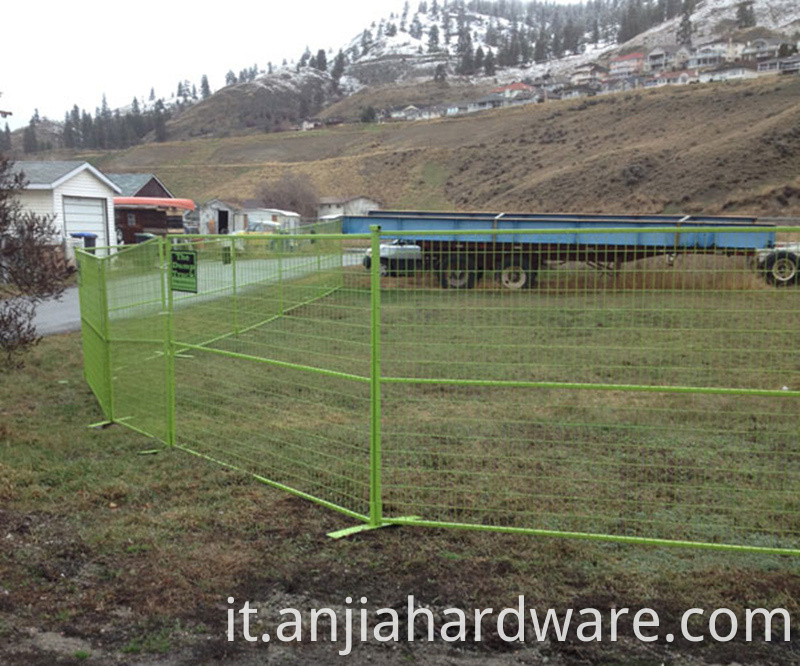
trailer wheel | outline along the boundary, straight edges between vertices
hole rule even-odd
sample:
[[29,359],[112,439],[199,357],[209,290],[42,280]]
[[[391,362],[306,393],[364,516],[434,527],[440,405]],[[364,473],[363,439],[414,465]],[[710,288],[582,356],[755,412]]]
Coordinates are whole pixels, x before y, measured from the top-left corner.
[[769,283],[778,286],[787,286],[795,284],[798,282],[800,262],[800,257],[792,252],[784,251],[780,251],[770,254],[765,263],[765,268],[766,278]]
[[531,269],[527,260],[520,257],[514,257],[506,260],[500,274],[500,279],[503,287],[513,290],[518,290],[526,288],[530,288],[534,285],[536,278],[536,270]]
[[474,258],[463,255],[453,255],[440,259],[440,280],[442,288],[457,289],[470,289],[474,287],[476,280],[476,272]]

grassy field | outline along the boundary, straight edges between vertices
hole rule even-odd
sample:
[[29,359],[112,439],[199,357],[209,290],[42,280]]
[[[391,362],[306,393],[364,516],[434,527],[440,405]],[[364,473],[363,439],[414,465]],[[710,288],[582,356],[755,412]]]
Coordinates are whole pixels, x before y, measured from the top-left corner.
[[[0,375],[0,649],[6,663],[107,663],[116,659],[145,663],[257,662],[260,652],[225,640],[225,600],[229,595],[277,607],[342,606],[345,595],[365,595],[376,607],[400,605],[410,593],[434,609],[511,606],[519,593],[536,608],[654,608],[676,634],[683,609],[782,607],[799,617],[800,561],[786,556],[722,553],[405,527],[332,542],[325,533],[354,523],[346,516],[255,482],[252,478],[122,428],[86,429],[104,417],[81,377],[80,337],[66,334],[42,341],[23,370]],[[391,383],[384,384],[383,406],[385,514],[551,529],[602,530],[620,534],[796,546],[800,531],[797,399],[772,397]],[[499,291],[487,279],[470,293],[434,289],[429,276],[386,279],[383,294],[383,375],[396,378],[493,379],[771,389],[798,385],[796,289],[770,290],[734,265],[726,268],[740,276],[708,288],[709,264],[696,269],[696,283],[665,284],[662,267],[647,263],[604,278],[576,269],[543,270],[536,289],[522,293]],[[364,514],[368,490],[369,385],[360,382],[186,347],[176,361],[179,444]],[[355,267],[240,291],[236,313],[242,326],[270,319],[280,303],[292,309],[287,316],[210,344],[214,349],[368,377],[369,368],[369,301],[363,269]],[[455,652],[440,644],[361,649],[351,661],[450,663],[456,661],[570,664],[591,663],[792,663],[799,645],[754,643],[638,644],[627,625],[619,643],[527,645],[512,654],[494,634],[477,651]],[[156,428],[162,421],[164,364],[157,345],[130,343],[113,348],[120,409],[150,411],[130,423]],[[193,344],[229,331],[235,315],[230,300],[210,299],[176,310],[176,339]],[[157,317],[137,323],[120,315],[111,322],[114,335],[158,336]],[[329,647],[304,645],[283,655],[283,663],[324,663],[333,657]]]

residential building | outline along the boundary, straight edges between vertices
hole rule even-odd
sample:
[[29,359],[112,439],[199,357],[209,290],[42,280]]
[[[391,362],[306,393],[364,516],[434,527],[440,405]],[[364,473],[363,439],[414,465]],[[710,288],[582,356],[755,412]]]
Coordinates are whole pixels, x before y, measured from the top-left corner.
[[640,52],[636,52],[622,56],[618,56],[610,60],[609,65],[609,74],[611,78],[618,79],[627,78],[641,73],[644,67],[645,58],[645,54]]
[[584,86],[597,83],[602,79],[606,77],[608,73],[608,69],[596,63],[587,63],[577,67],[570,78],[570,83],[574,86]]
[[758,77],[758,72],[754,66],[745,64],[728,64],[710,70],[704,71],[699,74],[699,81],[703,83],[725,81],[749,79]]
[[333,216],[344,215],[366,215],[370,210],[381,210],[381,203],[376,200],[363,196],[351,196],[347,197],[321,197],[318,207],[318,218]]
[[14,163],[14,171],[23,172],[28,185],[17,196],[24,211],[29,211],[38,215],[52,217],[58,236],[54,241],[64,246],[68,259],[72,259],[71,247],[75,244],[71,239],[75,238],[74,234],[91,234],[95,246],[112,246],[118,244],[114,218],[114,197],[120,194],[121,190],[110,178],[87,162],[75,161],[19,161]]
[[747,44],[742,51],[741,57],[746,60],[752,60],[759,61],[778,58],[780,54],[780,50],[784,42],[780,40],[770,39],[765,39],[761,38]]
[[529,96],[533,94],[534,90],[533,86],[520,82],[516,82],[511,84],[499,87],[491,91],[490,95],[498,95],[507,98],[515,98],[521,96]]

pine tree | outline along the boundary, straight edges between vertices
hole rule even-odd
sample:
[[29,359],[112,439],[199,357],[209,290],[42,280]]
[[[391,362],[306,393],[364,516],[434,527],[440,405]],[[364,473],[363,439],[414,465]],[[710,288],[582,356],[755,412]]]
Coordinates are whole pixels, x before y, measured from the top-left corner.
[[366,55],[371,48],[373,43],[372,38],[372,34],[369,29],[365,29],[362,34],[361,43],[361,54]]
[[681,45],[691,45],[693,27],[691,21],[691,13],[693,9],[693,3],[689,0],[685,0],[684,4],[682,17],[676,35],[677,42]]
[[163,142],[167,139],[166,125],[167,115],[165,107],[162,100],[159,99],[156,103],[154,108],[153,119],[155,135],[156,142]]
[[319,49],[316,56],[316,63],[315,67],[320,71],[327,71],[327,59],[326,54],[324,49]]
[[469,29],[465,27],[460,33],[457,48],[457,52],[459,59],[459,65],[458,69],[460,74],[466,75],[470,75],[474,73],[474,54],[471,37]]
[[344,53],[340,50],[335,59],[331,71],[331,77],[337,85],[339,81],[344,72],[346,61]]
[[149,97],[149,101],[151,101],[151,102],[155,100],[155,94],[154,89],[152,86],[150,92]]
[[75,133],[70,114],[68,111],[65,116],[62,133],[62,140],[65,148],[75,148]]
[[39,145],[36,133],[36,122],[32,118],[29,124],[24,130],[23,135],[23,150],[26,154],[38,152],[39,150]]
[[236,84],[237,80],[237,78],[233,70],[229,70],[226,74],[225,80],[226,82],[226,86],[228,86]]
[[740,29],[752,27],[756,26],[756,18],[753,6],[753,0],[746,0],[737,4],[737,24]]
[[208,77],[204,74],[201,79],[201,95],[202,99],[206,99],[211,96],[211,92]]
[[408,0],[405,0],[402,16],[401,15],[400,30],[401,32],[405,32],[406,30],[407,19],[409,10],[409,4]]
[[484,52],[481,46],[478,46],[475,52],[474,63],[474,68],[475,72],[480,72],[483,68],[484,64],[485,56]]
[[10,129],[8,124],[6,121],[4,133],[3,131],[0,141],[2,142],[2,150],[9,151],[12,147],[12,141]]
[[439,30],[437,25],[433,24],[429,29],[428,38],[428,52],[433,53],[439,51]]
[[395,23],[391,22],[386,26],[385,33],[385,37],[393,37],[397,35],[397,27]]
[[493,51],[489,49],[485,57],[483,65],[485,74],[488,76],[492,76],[496,73],[496,69],[495,58]]
[[409,29],[409,35],[415,39],[421,39],[422,37],[423,29],[418,15],[415,14]]

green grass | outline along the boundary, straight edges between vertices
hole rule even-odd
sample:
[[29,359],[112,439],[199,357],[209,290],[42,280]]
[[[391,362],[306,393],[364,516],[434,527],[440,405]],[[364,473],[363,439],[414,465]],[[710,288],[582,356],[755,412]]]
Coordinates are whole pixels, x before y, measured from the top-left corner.
[[[536,607],[657,607],[667,627],[676,627],[678,610],[691,607],[784,607],[797,615],[800,580],[797,559],[768,555],[737,555],[504,535],[406,528],[382,530],[348,540],[332,541],[324,534],[352,523],[337,513],[255,483],[248,476],[229,471],[175,449],[141,456],[158,444],[124,428],[86,429],[103,416],[82,378],[79,335],[48,337],[29,357],[26,369],[0,375],[0,520],[5,537],[0,543],[3,584],[16,604],[0,606],[0,635],[17,635],[20,626],[41,626],[53,631],[70,631],[103,643],[104,651],[138,654],[173,652],[195,639],[203,649],[225,650],[224,599],[281,599],[281,603],[341,604],[344,597],[357,592],[379,606],[399,604],[409,592],[432,607],[501,607],[513,604],[520,592]],[[346,438],[342,416],[361,412],[348,384],[317,382],[306,374],[272,374],[260,364],[241,362],[221,368],[210,354],[204,370],[219,383],[206,387],[229,402],[238,417],[229,432],[208,431],[230,447],[241,432],[261,433],[261,444],[275,440],[271,423],[305,435],[305,461],[327,471],[334,468],[315,461],[314,434]],[[438,409],[447,428],[456,426],[456,397],[467,411],[494,410],[501,426],[513,410],[530,410],[519,394],[512,402],[504,401],[502,392],[487,402],[485,392],[444,393],[439,399],[430,389],[406,406],[387,395],[387,418],[392,422],[402,410],[418,410],[418,422],[441,451],[439,465],[453,446],[430,427]],[[423,473],[436,468],[436,451],[414,447]],[[635,657],[635,640],[612,648],[622,664]],[[777,645],[755,654],[756,646],[740,644],[748,655],[763,654],[781,662]],[[302,400],[322,401],[329,403],[328,412],[310,410]],[[467,436],[460,445],[475,459],[476,444]],[[192,415],[202,419],[201,410],[219,406],[203,400]],[[278,445],[263,448],[266,456],[279,453]],[[404,472],[394,456],[391,473]],[[711,662],[716,647],[708,644]],[[328,308],[331,318],[342,311]]]

